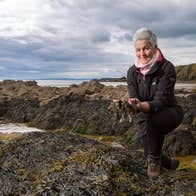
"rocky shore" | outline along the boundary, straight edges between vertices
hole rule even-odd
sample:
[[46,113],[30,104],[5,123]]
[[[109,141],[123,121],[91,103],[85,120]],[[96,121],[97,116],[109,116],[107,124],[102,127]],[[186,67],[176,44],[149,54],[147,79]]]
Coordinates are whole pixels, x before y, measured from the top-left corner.
[[[0,123],[11,122],[27,123],[28,125],[46,130],[44,133],[29,133],[5,143],[0,141],[0,194],[15,195],[97,195],[195,195],[196,187],[194,183],[196,179],[196,167],[194,163],[192,169],[182,169],[175,172],[165,172],[156,180],[151,180],[146,176],[145,165],[140,148],[140,144],[137,138],[136,119],[131,123],[127,120],[119,122],[113,112],[107,109],[113,99],[127,99],[127,92],[126,86],[119,86],[115,87],[102,85],[99,81],[94,80],[77,85],[62,88],[50,87],[39,87],[35,81],[22,82],[24,81],[7,81],[0,82]],[[196,89],[192,89],[192,91],[176,90],[176,95],[185,112],[185,116],[181,125],[173,132],[168,135],[163,148],[165,152],[174,156],[190,156],[195,157],[196,153]],[[104,142],[96,139],[100,137],[113,138],[113,142]],[[118,139],[118,143],[112,146]]]

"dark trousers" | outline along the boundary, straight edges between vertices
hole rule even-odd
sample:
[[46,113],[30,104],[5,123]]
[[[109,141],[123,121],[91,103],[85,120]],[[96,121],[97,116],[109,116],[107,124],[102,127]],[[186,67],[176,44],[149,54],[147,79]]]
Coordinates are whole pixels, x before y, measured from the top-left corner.
[[[142,141],[144,146],[144,155],[146,158],[159,159],[161,156],[162,152],[162,148],[164,141],[165,135],[174,130],[181,122],[183,118],[183,111],[181,107],[177,105],[170,107],[166,107],[159,111],[152,113],[141,113],[139,117],[139,123],[138,121]],[[167,159],[166,156],[165,159]]]

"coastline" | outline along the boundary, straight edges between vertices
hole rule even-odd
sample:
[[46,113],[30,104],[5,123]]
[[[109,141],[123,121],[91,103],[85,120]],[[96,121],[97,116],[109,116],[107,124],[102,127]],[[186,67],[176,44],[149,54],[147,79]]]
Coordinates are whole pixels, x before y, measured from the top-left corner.
[[[66,87],[70,87],[73,85],[79,85],[85,82],[89,82],[93,80],[101,82],[100,83],[105,85],[106,86],[113,86],[115,87],[119,85],[123,85],[125,86],[127,85],[126,80],[123,79],[123,80],[117,78],[113,79],[111,78],[109,79],[94,79],[90,80],[90,79],[70,79],[62,80],[64,79],[52,80],[45,80],[47,79],[39,80],[0,80],[0,82],[2,82],[4,83],[8,81],[9,82],[36,82],[38,86],[43,87],[56,87],[61,88]],[[188,81],[177,80],[176,83],[177,89],[185,88],[189,89],[193,89],[196,88],[196,80],[192,80]]]
[[[68,195],[75,192],[77,186],[78,195],[86,195],[87,191],[91,195],[103,193],[103,195],[119,195],[119,191],[133,195],[159,195],[163,193],[171,192],[176,193],[176,189],[183,196],[188,187],[191,193],[191,191],[196,178],[195,173],[195,131],[196,122],[194,117],[195,111],[195,94],[181,90],[178,92],[188,96],[177,97],[185,112],[185,117],[181,125],[173,132],[167,136],[163,148],[165,153],[169,152],[172,157],[178,157],[181,162],[177,171],[165,172],[161,175],[155,186],[148,178],[146,174],[145,162],[142,155],[141,148],[141,144],[137,140],[136,117],[131,123],[126,116],[124,121],[120,122],[114,111],[108,110],[111,103],[114,98],[127,100],[127,89],[125,85],[111,86],[105,86],[96,80],[88,81],[80,84],[62,88],[52,87],[41,87],[35,82],[30,82],[12,81],[0,83],[0,114],[2,122],[7,119],[7,122],[20,123],[25,123],[27,126],[36,127],[45,131],[40,132],[0,134],[0,153],[1,157],[0,162],[1,167],[0,176],[0,193],[13,195],[22,193],[35,195],[39,193],[42,194],[55,194],[64,193]],[[117,190],[112,187],[119,187]],[[136,187],[131,190],[130,187]],[[8,124],[12,127],[13,124]]]

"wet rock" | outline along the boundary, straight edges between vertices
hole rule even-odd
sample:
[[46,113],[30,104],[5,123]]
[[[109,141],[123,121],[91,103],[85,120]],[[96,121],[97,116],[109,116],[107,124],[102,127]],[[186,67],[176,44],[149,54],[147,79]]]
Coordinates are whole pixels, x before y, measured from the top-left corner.
[[31,100],[15,99],[7,103],[6,107],[6,111],[4,115],[4,117],[9,119],[13,121],[14,122],[22,122],[20,123],[27,122],[32,121],[32,120],[36,115],[37,111],[39,107],[39,102],[37,99]]
[[104,87],[100,93],[101,96],[108,99],[112,100],[115,99],[119,99],[126,100],[128,99],[127,86],[123,85],[119,85],[115,87],[113,86],[104,86]]
[[183,81],[192,81],[196,80],[196,64],[192,63],[194,64],[184,65],[174,67],[176,68],[176,71],[177,79]]
[[1,102],[0,103],[0,118],[1,116],[2,118],[3,114],[4,116],[7,111],[7,104],[9,104],[5,101]]
[[[0,117],[9,121],[16,122],[29,122],[30,125],[44,129],[51,130],[60,128],[70,130],[74,132],[92,134],[121,135],[129,131],[129,129],[136,129],[136,124],[127,122],[119,123],[115,116],[107,109],[112,99],[127,99],[127,90],[126,86],[119,86],[115,87],[102,85],[96,79],[89,82],[85,82],[79,85],[72,85],[71,87],[67,88],[40,87],[33,81],[28,82],[18,81],[8,81],[0,82]],[[177,93],[183,93],[183,96],[177,96],[179,103],[183,108],[185,115],[181,126],[184,128],[180,130],[194,133],[196,129],[196,98],[195,93],[192,93],[183,91]],[[173,140],[167,141],[167,146],[173,146],[169,141],[173,142]],[[183,144],[187,146],[186,141],[190,140],[184,140]]]
[[[0,171],[0,193],[3,194],[51,194],[55,194],[59,193],[67,195],[102,195],[112,194],[119,189],[124,186],[123,183],[119,183],[118,188],[114,185],[116,184],[115,179],[120,178],[121,174],[119,172],[125,172],[130,173],[130,180],[134,180],[137,171],[137,175],[143,175],[141,168],[141,166],[132,161],[132,156],[126,153],[122,153],[119,149],[113,149],[98,142],[70,134],[54,133],[41,134],[39,133],[32,133],[26,137],[8,145],[3,150],[0,161],[1,170]],[[130,186],[132,182],[127,182],[129,186],[123,188],[126,189],[133,193],[135,191]],[[139,187],[140,182],[138,180],[138,189]]]
[[187,126],[187,127],[191,127],[192,122],[193,122],[196,115],[196,96],[193,92],[193,94],[188,94],[187,96],[183,97],[177,97],[179,102],[182,107],[184,111],[184,118],[182,124],[188,125]]
[[[179,129],[172,132],[165,136],[164,144],[163,147],[163,151],[169,156],[179,156],[196,155],[196,132],[194,131],[182,129],[183,130]],[[127,132],[123,135],[126,136],[122,141],[122,143],[128,147],[130,149],[139,149],[143,148],[143,144],[141,139],[142,138],[138,137],[138,132],[133,130],[136,128],[131,128],[131,130]]]
[[119,134],[125,132],[128,128],[131,125],[127,122],[121,124],[114,119],[113,115],[108,109],[110,102],[109,100],[90,100],[85,98],[85,96],[76,94],[71,94],[67,96],[62,96],[59,98],[53,100],[39,109],[37,112],[38,113],[36,117],[31,124],[40,128],[47,129],[54,129],[61,128],[64,126],[68,126],[74,131],[82,133],[101,134],[110,134],[113,130],[114,134]]
[[196,139],[191,132],[192,131],[178,131],[170,133],[166,136],[165,141],[163,148],[163,151],[170,155],[177,156],[182,155],[180,156],[187,155],[196,155]]
[[38,86],[36,81],[24,81],[16,80],[18,81],[10,80],[5,80],[1,82],[0,83],[0,102],[5,101],[11,101],[15,99],[25,99],[23,100],[37,99],[40,101],[41,105],[48,103],[51,100],[58,97],[59,96],[67,93],[68,92],[68,88],[64,87],[65,88],[49,87],[42,87]]
[[31,133],[0,148],[0,194],[3,195],[87,195],[173,195],[177,194],[182,195],[191,193],[195,188],[196,173],[192,171],[180,171],[167,173],[163,174],[158,178],[154,180],[147,177],[143,159],[141,159],[141,153],[137,152],[131,152],[121,148],[115,148],[105,145],[94,140],[89,139],[70,133],[55,132],[51,133]]
[[103,89],[104,85],[99,82],[99,81],[95,79],[96,80],[92,80],[88,82],[83,82],[82,84],[78,85],[72,85],[69,89],[69,90],[68,94],[72,93],[76,94],[85,95],[90,95],[98,93]]

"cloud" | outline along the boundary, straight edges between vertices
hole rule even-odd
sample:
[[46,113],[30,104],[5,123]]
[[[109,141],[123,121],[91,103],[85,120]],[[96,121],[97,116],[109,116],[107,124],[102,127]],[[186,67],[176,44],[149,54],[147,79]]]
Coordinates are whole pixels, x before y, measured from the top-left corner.
[[6,70],[6,68],[2,66],[0,66],[0,71],[2,71]]
[[162,0],[158,1],[136,0],[131,1],[127,0],[74,0],[70,1],[66,0],[5,0],[0,2],[0,66],[7,68],[0,72],[0,77],[13,78],[47,78],[52,76],[67,77],[98,77],[102,75],[109,77],[126,75],[126,71],[130,65],[134,62],[134,50],[132,42],[132,37],[135,30],[141,27],[146,26],[155,31],[158,37],[158,42],[166,57],[176,64],[188,64],[196,61],[194,52],[196,43],[195,39],[196,31],[196,4],[194,0]]

